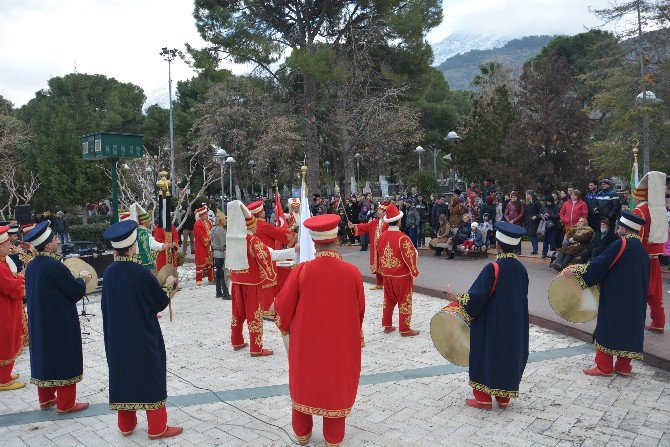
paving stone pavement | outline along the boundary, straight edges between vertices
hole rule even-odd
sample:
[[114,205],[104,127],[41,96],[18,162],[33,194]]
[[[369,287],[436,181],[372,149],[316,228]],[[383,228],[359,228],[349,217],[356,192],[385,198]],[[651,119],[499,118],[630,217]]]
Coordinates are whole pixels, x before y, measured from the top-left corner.
[[[471,392],[467,384],[467,372],[450,366],[434,349],[429,335],[429,319],[444,305],[444,301],[415,293],[413,323],[423,334],[409,339],[381,333],[381,291],[366,291],[367,304],[365,325],[366,347],[363,355],[362,382],[354,409],[347,420],[346,446],[435,446],[440,445],[493,446],[670,446],[670,374],[635,361],[634,377],[590,378],[580,372],[592,364],[592,354],[580,341],[536,327],[531,327],[531,349],[536,359],[527,366],[521,386],[521,396],[506,410],[481,411],[465,407],[464,400]],[[39,412],[35,386],[0,394],[0,446],[134,446],[138,445],[203,446],[292,446],[290,421],[290,400],[284,389],[288,379],[287,356],[277,329],[270,323],[265,323],[265,347],[276,350],[273,357],[252,359],[247,352],[233,352],[229,342],[230,302],[214,298],[214,286],[195,287],[188,281],[174,300],[174,322],[169,322],[165,311],[161,320],[167,351],[168,365],[169,421],[186,429],[182,436],[162,441],[147,440],[145,416],[140,412],[138,428],[133,436],[123,439],[116,427],[116,414],[107,410],[107,367],[102,339],[99,297],[92,296],[88,309],[97,315],[81,319],[84,336],[84,378],[78,387],[79,399],[93,403],[92,409],[71,417],[60,417],[51,412]],[[254,398],[237,398],[221,403],[207,389],[231,396],[240,390]],[[16,371],[24,378],[29,376],[28,356],[26,352],[18,359]],[[312,445],[324,445],[320,421],[316,417]],[[204,405],[198,399],[205,395],[211,398]],[[4,422],[17,415],[19,422]]]

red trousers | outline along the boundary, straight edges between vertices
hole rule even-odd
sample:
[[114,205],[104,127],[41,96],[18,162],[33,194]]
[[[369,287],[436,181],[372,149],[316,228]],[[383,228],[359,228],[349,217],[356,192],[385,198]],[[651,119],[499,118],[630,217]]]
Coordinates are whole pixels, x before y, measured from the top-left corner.
[[11,376],[14,364],[14,360],[12,362],[6,365],[0,366],[0,384],[7,384],[11,382],[13,380]]
[[615,370],[624,374],[630,374],[632,370],[631,358],[618,357],[613,367],[613,356],[602,352],[596,349],[595,362],[598,369],[603,373],[608,374],[612,374]]
[[203,275],[206,275],[209,282],[214,282],[214,271],[213,266],[206,266],[208,267],[198,268],[196,266],[196,282],[202,282],[203,278]]
[[379,286],[384,284],[383,275],[382,275],[379,273],[375,273],[376,279],[376,285],[378,285]]
[[[485,404],[492,403],[492,396],[484,392],[473,389],[473,395],[476,401],[479,403]],[[510,401],[510,398],[506,397],[495,396],[497,402],[501,405],[508,405]]]
[[392,326],[393,315],[395,306],[398,305],[399,313],[399,327],[400,333],[406,333],[411,331],[412,303],[413,277],[410,275],[402,277],[383,277],[384,293],[384,300],[382,316],[382,326],[386,328]]
[[[167,414],[166,407],[164,406],[154,410],[146,410],[148,426],[148,433],[150,437],[154,437],[162,435],[167,429]],[[137,424],[137,415],[135,410],[118,410],[118,416],[117,421],[120,431],[124,434],[129,434],[134,430]]]
[[262,339],[263,331],[263,325],[262,290],[261,285],[247,285],[232,283],[231,287],[232,301],[231,330],[231,342],[234,348],[244,344],[243,328],[243,324],[246,319],[250,340],[250,352],[253,354],[261,353],[263,349],[263,343]]
[[[345,433],[345,417],[337,418],[331,418],[323,417],[323,435],[328,445],[337,445],[343,441]],[[295,433],[299,440],[307,439],[312,435],[313,419],[312,415],[303,413],[293,409],[292,412],[292,426]]]
[[56,403],[58,411],[67,411],[73,408],[76,403],[76,384],[72,384],[70,385],[51,387],[38,387],[38,397],[40,405],[46,404],[56,399]]
[[659,257],[650,258],[650,281],[648,293],[648,303],[650,310],[651,326],[660,329],[665,329],[665,316],[663,302],[663,289]]
[[263,311],[268,311],[274,302],[275,294],[276,289],[275,286],[261,286],[261,303]]

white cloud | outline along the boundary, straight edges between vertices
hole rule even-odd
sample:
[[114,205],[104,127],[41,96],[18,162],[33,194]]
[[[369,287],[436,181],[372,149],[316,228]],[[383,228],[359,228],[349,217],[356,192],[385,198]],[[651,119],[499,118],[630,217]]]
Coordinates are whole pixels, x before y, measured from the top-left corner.
[[432,43],[438,42],[448,35],[454,33],[493,35],[510,38],[517,38],[529,35],[576,34],[597,26],[602,22],[589,12],[589,8],[603,8],[608,6],[610,0],[444,0],[444,22],[429,33],[428,40]]

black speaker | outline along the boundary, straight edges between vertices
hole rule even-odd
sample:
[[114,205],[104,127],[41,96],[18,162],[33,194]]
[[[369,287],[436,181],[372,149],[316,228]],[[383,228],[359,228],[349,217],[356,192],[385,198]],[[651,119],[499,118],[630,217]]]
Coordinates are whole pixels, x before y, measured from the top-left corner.
[[18,205],[14,207],[15,218],[20,226],[21,225],[32,223],[32,205]]

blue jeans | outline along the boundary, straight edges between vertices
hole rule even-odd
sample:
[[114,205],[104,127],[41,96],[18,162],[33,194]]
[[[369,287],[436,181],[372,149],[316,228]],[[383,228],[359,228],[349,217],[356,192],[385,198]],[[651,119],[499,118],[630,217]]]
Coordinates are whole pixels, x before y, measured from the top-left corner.
[[531,232],[530,235],[530,240],[532,247],[532,252],[537,253],[538,249],[538,240],[537,233],[535,232]]
[[60,240],[61,245],[64,245],[65,243],[69,243],[69,238],[68,233],[58,233],[58,236]]
[[556,231],[555,227],[550,230],[546,230],[543,240],[542,256],[547,256],[548,251],[549,249],[553,251],[556,249]]
[[415,248],[417,247],[418,242],[417,240],[418,230],[416,227],[412,227],[407,229],[409,234],[408,234]]

